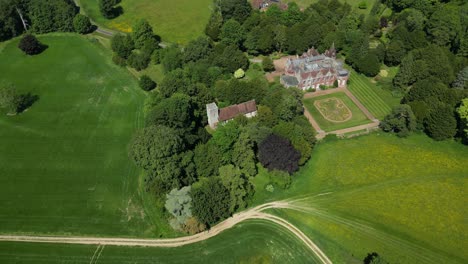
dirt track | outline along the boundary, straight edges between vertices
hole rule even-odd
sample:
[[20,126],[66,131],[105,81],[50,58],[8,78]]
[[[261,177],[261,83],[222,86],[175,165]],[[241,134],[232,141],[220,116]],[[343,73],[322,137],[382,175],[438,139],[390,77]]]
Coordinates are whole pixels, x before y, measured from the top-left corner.
[[279,201],[264,204],[236,214],[215,226],[209,230],[195,235],[177,238],[165,239],[109,238],[91,237],[72,237],[50,236],[27,236],[5,235],[0,235],[0,241],[24,242],[45,243],[83,244],[94,245],[136,246],[151,247],[177,247],[202,241],[217,235],[223,231],[233,227],[235,225],[249,219],[260,219],[270,221],[283,227],[291,232],[316,254],[317,258],[323,263],[332,263],[330,259],[301,231],[293,225],[282,218],[261,212],[268,209],[280,208],[297,210],[297,207],[293,206],[287,201]]

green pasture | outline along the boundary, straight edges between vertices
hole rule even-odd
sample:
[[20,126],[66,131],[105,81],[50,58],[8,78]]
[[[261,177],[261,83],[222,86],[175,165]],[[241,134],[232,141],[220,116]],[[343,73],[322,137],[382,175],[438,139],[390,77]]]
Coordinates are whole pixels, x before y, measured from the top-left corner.
[[[312,115],[319,125],[321,129],[327,132],[356,126],[366,124],[371,122],[349,97],[343,92],[338,92],[332,94],[326,95],[305,99],[304,100],[304,105],[311,115]],[[327,99],[330,98],[337,98],[341,100],[348,108],[352,112],[352,116],[350,120],[342,122],[333,122],[326,119],[319,111],[315,106],[313,102],[320,100]]]
[[145,95],[138,87],[135,79],[125,70],[114,65],[111,61],[111,55],[97,40],[72,34],[58,34],[38,37],[49,48],[41,54],[33,57],[22,54],[17,47],[18,40],[14,40],[6,46],[0,54],[0,80],[14,84],[20,91],[39,96],[39,100],[27,111],[16,116],[0,115],[0,233],[93,235],[98,236],[116,235],[121,236],[135,236],[174,235],[163,216],[149,219],[142,204],[138,186],[139,171],[127,157],[127,145],[133,133],[142,123],[142,109]]
[[[256,203],[288,198],[301,199],[293,203],[302,207],[303,211],[287,210],[275,210],[274,213],[286,218],[302,230],[336,263],[358,263],[370,252],[376,251],[391,263],[466,263],[468,259],[466,248],[468,237],[466,194],[468,190],[468,152],[464,146],[456,142],[436,142],[423,135],[415,135],[403,139],[389,134],[375,133],[370,135],[343,140],[329,138],[317,145],[311,160],[295,175],[291,188],[284,192],[268,193],[264,188],[265,182],[256,178]],[[258,175],[265,178],[266,174]]]
[[[360,13],[365,14],[369,13],[373,6],[375,2],[375,0],[340,0],[340,2],[347,2],[355,11],[356,12]],[[306,8],[310,6],[310,5],[319,1],[320,0],[294,0],[291,2],[295,2],[302,8]],[[359,9],[358,6],[361,2],[366,2],[367,5],[367,9]],[[291,1],[281,1],[287,3]]]
[[[393,97],[390,91],[382,89],[384,88],[378,86],[376,82],[352,70],[349,82],[348,88],[367,109],[378,119],[383,119],[386,115],[390,113],[392,107],[399,104],[400,98]],[[389,74],[393,74],[390,71]]]
[[191,40],[196,38],[202,34],[211,14],[213,0],[124,0],[119,4],[123,9],[123,14],[116,18],[109,20],[104,18],[99,11],[97,0],[79,0],[78,5],[82,8],[82,12],[88,15],[94,21],[98,24],[111,29],[123,32],[131,32],[134,25],[139,19],[147,19],[153,27],[155,33],[161,37],[163,41],[184,44]]
[[317,263],[313,254],[302,242],[286,229],[267,222],[256,220],[250,220],[205,241],[177,248],[150,248],[105,246],[98,259],[95,255],[94,261],[91,261],[98,246],[78,245],[48,244],[20,243],[8,243],[0,242],[0,262],[5,264],[16,263],[52,264],[57,263],[99,263],[103,264],[128,263],[136,264],[153,263],[258,263]]

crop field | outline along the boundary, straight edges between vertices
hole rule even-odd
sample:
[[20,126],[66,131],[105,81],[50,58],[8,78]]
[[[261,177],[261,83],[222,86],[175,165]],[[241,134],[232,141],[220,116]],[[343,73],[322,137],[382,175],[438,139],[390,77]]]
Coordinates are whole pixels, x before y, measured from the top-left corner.
[[353,71],[352,71],[348,88],[368,110],[378,119],[383,119],[386,115],[390,113],[392,106],[399,104],[399,98],[394,98],[389,91],[384,90],[374,84],[366,77]]
[[[456,142],[436,142],[423,135],[416,135],[403,139],[387,134],[374,133],[370,135],[346,140],[329,139],[317,146],[311,161],[297,173],[290,189],[285,192],[268,193],[264,189],[264,184],[257,184],[257,197],[261,197],[255,203],[294,197],[302,200],[296,202],[302,211],[284,210],[275,210],[274,213],[287,219],[311,237],[326,254],[336,263],[350,263],[362,261],[366,254],[375,251],[391,263],[466,263],[468,256],[466,249],[468,236],[466,197],[468,186],[467,172],[468,154],[466,147]],[[262,179],[256,179],[256,183],[262,183]]]
[[312,253],[302,242],[287,231],[274,225],[260,221],[247,221],[206,241],[178,248],[135,248],[110,246],[102,247],[84,245],[39,244],[23,243],[6,243],[0,242],[0,263],[32,263],[36,264],[73,263],[98,263],[102,264],[129,263],[135,264],[154,263],[243,263],[247,264],[254,263],[315,263]]
[[105,27],[123,32],[131,32],[133,25],[140,19],[147,19],[152,26],[156,34],[160,36],[163,41],[183,44],[202,35],[211,13],[213,0],[124,0],[119,4],[123,9],[123,14],[116,18],[109,20],[104,18],[99,11],[97,0],[79,0],[78,3],[83,10],[92,20]]
[[127,236],[174,235],[164,219],[149,219],[142,205],[138,187],[139,171],[127,157],[127,145],[132,134],[142,123],[142,108],[145,95],[128,72],[112,64],[110,54],[96,40],[72,34],[56,34],[39,37],[41,41],[50,47],[42,54],[32,57],[23,55],[17,47],[18,40],[12,40],[0,53],[0,81],[13,83],[20,91],[39,96],[39,100],[27,111],[16,116],[0,115],[0,135],[1,140],[0,154],[0,233],[97,235],[101,236],[112,235]]
[[327,132],[350,127],[366,124],[371,122],[349,97],[344,92],[338,92],[332,94],[314,97],[312,98],[304,99],[304,105],[317,122],[322,130],[327,131]]

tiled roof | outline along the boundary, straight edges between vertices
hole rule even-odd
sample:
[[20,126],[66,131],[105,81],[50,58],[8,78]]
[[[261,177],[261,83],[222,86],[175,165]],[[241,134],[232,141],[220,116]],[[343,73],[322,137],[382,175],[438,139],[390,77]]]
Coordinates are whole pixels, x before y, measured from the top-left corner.
[[255,100],[250,101],[235,105],[233,105],[220,109],[219,116],[219,121],[224,121],[232,119],[238,115],[243,114],[243,115],[254,112],[257,110],[256,104]]

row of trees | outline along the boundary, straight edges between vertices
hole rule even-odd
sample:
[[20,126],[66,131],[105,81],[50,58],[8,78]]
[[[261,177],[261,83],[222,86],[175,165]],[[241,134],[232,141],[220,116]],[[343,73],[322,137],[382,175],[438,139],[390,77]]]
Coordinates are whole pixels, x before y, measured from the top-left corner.
[[468,6],[457,1],[450,1],[443,3],[436,1],[422,3],[407,1],[387,1],[387,3],[395,12],[390,19],[394,25],[388,36],[387,51],[384,62],[392,66],[400,66],[397,74],[393,80],[394,88],[406,92],[401,104],[382,122],[382,128],[387,131],[393,131],[403,136],[412,130],[422,130],[437,141],[457,137],[466,141],[467,137],[464,128],[463,115],[456,110],[462,108],[461,104],[463,99],[468,97],[468,83],[467,38],[468,23],[462,19],[467,10]]

